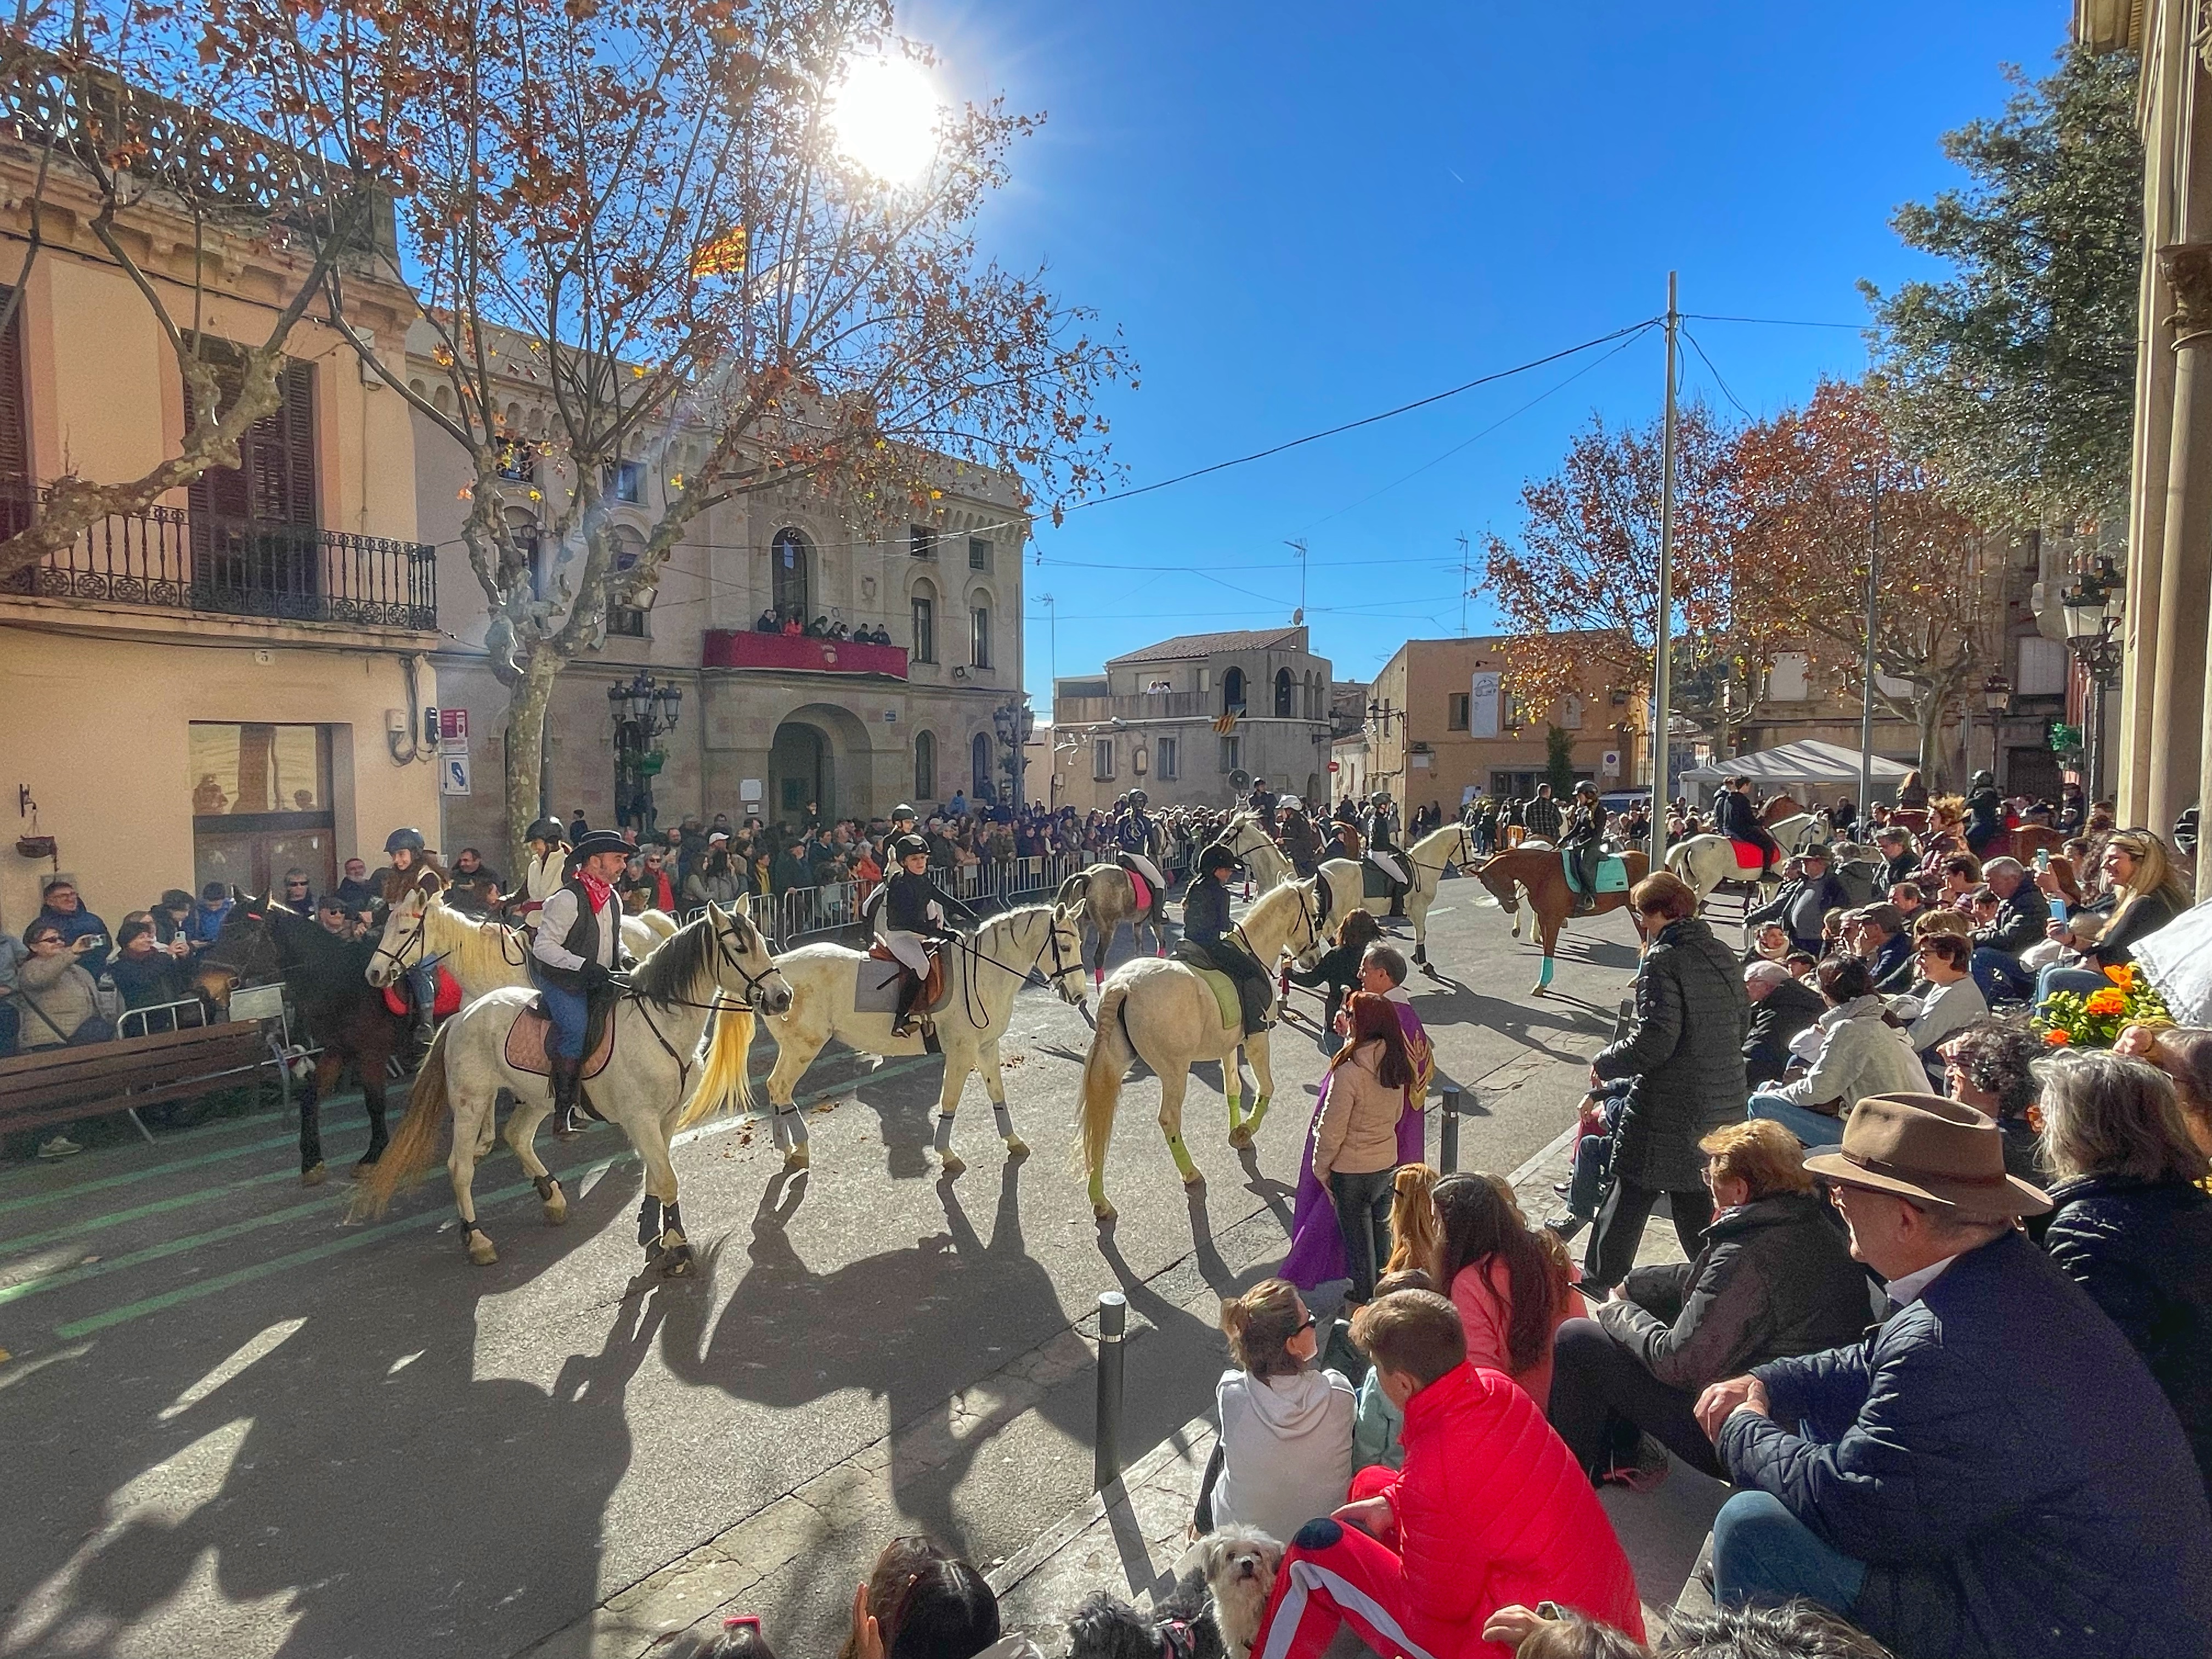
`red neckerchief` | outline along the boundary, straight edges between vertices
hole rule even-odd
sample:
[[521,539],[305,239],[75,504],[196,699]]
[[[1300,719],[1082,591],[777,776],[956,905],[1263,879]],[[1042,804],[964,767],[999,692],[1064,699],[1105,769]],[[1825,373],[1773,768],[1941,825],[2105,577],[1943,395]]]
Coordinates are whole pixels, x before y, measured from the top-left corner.
[[594,913],[604,910],[611,900],[612,889],[611,884],[580,870],[576,874]]

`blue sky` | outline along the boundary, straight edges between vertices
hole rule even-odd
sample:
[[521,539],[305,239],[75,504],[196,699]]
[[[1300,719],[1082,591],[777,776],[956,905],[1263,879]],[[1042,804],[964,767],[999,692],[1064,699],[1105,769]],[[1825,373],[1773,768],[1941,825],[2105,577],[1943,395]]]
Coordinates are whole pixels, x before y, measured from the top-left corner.
[[[1938,135],[2002,103],[2004,62],[2040,72],[2065,36],[2062,0],[1950,4],[1559,5],[1041,4],[1035,0],[919,0],[901,9],[902,27],[938,46],[954,88],[1048,114],[984,225],[987,246],[1010,264],[1048,264],[1055,288],[1119,325],[1141,366],[1140,389],[1109,393],[1115,458],[1138,485],[1383,409],[1614,330],[1662,310],[1668,269],[1680,269],[1685,311],[1860,324],[1859,277],[1887,286],[1928,270],[1887,228],[1893,206],[1955,182]],[[1028,685],[1044,707],[1054,657],[1042,594],[1056,599],[1059,673],[1093,672],[1107,656],[1180,631],[1286,623],[1300,592],[1292,537],[1311,547],[1307,619],[1340,678],[1369,677],[1406,638],[1459,631],[1458,535],[1512,534],[1522,478],[1550,469],[1594,409],[1617,421],[1650,419],[1661,396],[1662,347],[1655,333],[1601,362],[1599,350],[1378,426],[1134,500],[1092,507],[1038,532],[1027,568]],[[1691,324],[1734,396],[1760,414],[1804,398],[1819,375],[1863,368],[1865,345],[1852,330]],[[1690,354],[1687,389],[1726,409],[1712,373]],[[1466,612],[1475,632],[1493,620],[1479,593]]]

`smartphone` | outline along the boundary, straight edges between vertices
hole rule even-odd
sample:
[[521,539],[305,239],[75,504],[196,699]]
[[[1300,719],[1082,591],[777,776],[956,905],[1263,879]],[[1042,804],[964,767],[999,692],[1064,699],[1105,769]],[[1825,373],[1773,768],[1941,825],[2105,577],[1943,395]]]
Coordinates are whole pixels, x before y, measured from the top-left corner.
[[107,940],[105,936],[98,935],[84,936],[76,942],[76,945],[88,951],[101,948],[106,945]]
[[2034,856],[2036,867],[2040,872],[2047,872],[2051,865],[2051,855],[2047,848],[2039,849]]

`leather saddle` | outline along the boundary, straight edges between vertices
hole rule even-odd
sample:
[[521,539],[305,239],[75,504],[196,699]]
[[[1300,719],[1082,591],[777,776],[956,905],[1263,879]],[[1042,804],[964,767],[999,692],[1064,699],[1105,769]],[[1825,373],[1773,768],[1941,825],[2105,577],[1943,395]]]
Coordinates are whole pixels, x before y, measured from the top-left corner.
[[[943,1005],[945,993],[945,980],[941,945],[932,941],[926,947],[929,969],[915,1007],[919,1011],[933,1012]],[[908,971],[887,945],[877,940],[867,953],[870,960],[894,964],[902,974]]]
[[[541,996],[534,996],[510,1028],[505,1045],[505,1061],[516,1071],[550,1077],[549,1046],[553,1027]],[[609,1063],[613,1046],[614,1024],[610,1016],[613,997],[592,998],[586,1030],[585,1059],[580,1076],[586,1081],[598,1076]]]

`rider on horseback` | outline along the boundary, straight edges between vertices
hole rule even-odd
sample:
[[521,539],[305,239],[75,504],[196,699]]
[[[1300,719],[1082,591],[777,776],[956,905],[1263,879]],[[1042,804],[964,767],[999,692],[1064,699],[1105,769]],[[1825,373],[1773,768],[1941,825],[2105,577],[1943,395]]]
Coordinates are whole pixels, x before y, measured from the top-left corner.
[[1568,860],[1575,890],[1575,915],[1588,915],[1595,908],[1595,890],[1603,833],[1608,818],[1594,783],[1585,781],[1578,787],[1574,804],[1570,810],[1559,843],[1562,858]]
[[947,921],[955,915],[975,925],[981,920],[969,906],[943,890],[927,873],[929,848],[921,836],[908,834],[893,842],[891,850],[898,868],[863,905],[873,933],[908,971],[901,982],[892,1036],[903,1037],[914,1035],[913,1008],[929,975],[927,942],[958,937]]
[[1717,832],[1735,842],[1748,842],[1761,849],[1765,859],[1760,878],[1765,879],[1785,855],[1777,841],[1759,820],[1759,816],[1751,799],[1748,778],[1738,777],[1727,780],[1713,806]]
[[1226,845],[1215,842],[1199,853],[1197,877],[1188,889],[1184,904],[1182,949],[1188,948],[1200,965],[1212,967],[1229,976],[1238,990],[1244,1031],[1248,1035],[1268,1029],[1273,988],[1266,964],[1260,963],[1248,949],[1231,937],[1229,892],[1217,872],[1238,869],[1240,861]]
[[[384,846],[392,863],[379,875],[379,898],[386,911],[412,890],[427,896],[439,893],[447,885],[446,877],[428,858],[425,839],[420,831],[410,827],[393,830]],[[434,1031],[437,971],[435,959],[425,959],[409,969],[406,977],[414,1006],[414,1038],[426,1050]]]
[[555,1133],[563,1138],[574,1134],[580,1071],[594,999],[605,999],[620,985],[615,975],[632,965],[621,947],[621,907],[612,888],[634,849],[617,832],[599,830],[584,834],[569,855],[564,880],[542,903],[527,967],[556,1029],[547,1054],[556,1117]]
[[1330,839],[1322,849],[1322,857],[1327,860],[1342,859],[1358,863],[1364,856],[1362,840],[1353,810],[1347,802],[1338,808],[1333,817]]
[[1391,798],[1387,791],[1377,791],[1370,795],[1366,831],[1367,860],[1383,873],[1389,884],[1390,917],[1405,917],[1404,897],[1411,884],[1411,874],[1393,836]]
[[1156,895],[1164,892],[1168,884],[1154,857],[1160,838],[1158,825],[1147,816],[1148,794],[1140,788],[1131,791],[1124,799],[1123,811],[1113,826],[1113,834],[1123,861],[1151,884]]
[[1248,806],[1255,814],[1261,826],[1272,834],[1276,827],[1276,814],[1279,798],[1274,791],[1269,788],[1265,777],[1255,777],[1247,800]]
[[558,819],[548,816],[532,822],[526,833],[527,858],[519,901],[510,908],[523,927],[533,927],[544,903],[562,884],[568,851],[567,831]]
[[1279,806],[1278,844],[1300,878],[1312,877],[1324,853],[1320,839],[1301,806]]

